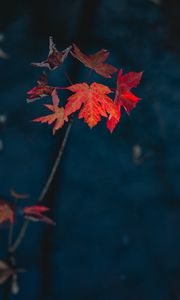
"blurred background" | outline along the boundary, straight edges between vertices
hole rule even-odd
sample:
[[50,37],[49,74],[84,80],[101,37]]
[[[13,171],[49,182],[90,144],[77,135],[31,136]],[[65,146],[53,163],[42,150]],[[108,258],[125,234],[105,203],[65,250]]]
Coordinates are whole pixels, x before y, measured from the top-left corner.
[[[55,300],[180,300],[180,186],[179,182],[180,168],[180,35],[180,2],[173,0],[92,0],[10,1],[6,0],[1,3],[0,14],[0,103],[0,194],[2,199],[11,201],[10,189],[14,188],[18,193],[30,193],[31,199],[21,200],[23,205],[34,205],[50,171],[64,133],[64,128],[53,137],[50,126],[32,123],[31,120],[46,113],[41,100],[33,104],[26,104],[26,92],[32,88],[41,74],[41,69],[32,67],[29,63],[43,61],[48,55],[48,37],[52,34],[58,50],[62,50],[75,41],[85,53],[93,53],[102,48],[108,49],[111,54],[108,62],[126,71],[144,72],[142,82],[134,92],[137,96],[142,98],[129,117],[123,112],[121,121],[112,135],[106,130],[104,121],[92,130],[81,120],[75,119],[60,167],[43,204],[50,207],[49,216],[57,222],[56,226],[49,226],[42,223],[32,224],[28,229],[25,239],[16,253],[17,266],[27,271],[18,275],[19,292],[16,296],[10,295],[7,283],[0,288],[0,299]],[[64,64],[69,75],[77,82],[84,81],[86,69],[80,63],[68,58]],[[51,85],[68,85],[62,72],[60,67],[49,75]],[[0,243],[0,259],[6,258],[7,242],[7,226],[1,228]],[[109,85],[108,79],[103,79],[94,73],[92,79]],[[115,85],[115,79],[110,83]],[[45,104],[49,100],[44,98]]]

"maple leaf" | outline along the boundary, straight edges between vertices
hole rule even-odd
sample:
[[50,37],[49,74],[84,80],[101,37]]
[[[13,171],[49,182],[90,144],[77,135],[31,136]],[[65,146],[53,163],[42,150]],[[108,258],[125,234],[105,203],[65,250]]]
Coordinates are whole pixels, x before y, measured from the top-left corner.
[[36,86],[27,92],[28,97],[27,98],[27,102],[33,102],[38,99],[40,99],[46,96],[51,96],[56,89],[56,87],[52,87],[48,85],[48,78],[46,74],[44,72],[43,74],[39,80],[37,81],[38,85],[39,86]]
[[49,37],[49,53],[47,59],[39,63],[32,63],[31,65],[39,67],[46,67],[50,69],[51,70],[55,70],[58,66],[62,64],[70,51],[72,47],[72,46],[67,47],[65,50],[61,51],[59,51],[57,50],[52,37]]
[[68,119],[66,115],[63,107],[60,107],[53,105],[44,104],[45,108],[46,107],[54,113],[45,116],[34,119],[33,122],[37,122],[44,123],[53,124],[51,123],[55,122],[53,129],[53,134],[55,134],[56,130],[61,129],[64,124],[65,120],[67,123]]
[[116,126],[120,120],[121,116],[120,106],[118,105],[117,104],[117,109],[119,109],[119,114],[118,118],[112,117],[114,116],[110,115],[106,123],[106,125],[108,129],[111,133],[113,132]]
[[0,224],[4,222],[9,221],[10,223],[14,223],[14,211],[12,207],[8,202],[4,201],[1,200],[0,203]]
[[137,87],[137,86],[140,82],[143,72],[130,72],[124,75],[122,75],[122,69],[121,69],[118,74],[117,82],[117,86],[115,100],[116,103],[122,105],[125,109],[128,114],[130,114],[130,112],[136,105],[139,100],[141,100],[141,98],[136,97],[130,90],[133,88]]
[[[116,92],[115,96],[114,103],[120,111],[121,107],[124,107],[125,110],[129,115],[131,111],[137,104],[137,102],[142,99],[137,97],[130,91],[133,88],[137,87],[137,86],[140,82],[143,72],[130,72],[124,75],[122,75],[122,69],[118,72],[117,85]],[[113,116],[109,116],[108,120],[106,125],[110,132],[112,133],[120,119],[121,113],[121,111],[118,118],[114,118]]]
[[51,225],[55,225],[55,222],[48,217],[42,214],[50,209],[49,208],[45,206],[33,205],[35,206],[31,206],[23,208],[24,217],[27,219],[28,219],[35,222],[36,221],[41,221]]
[[88,55],[85,54],[81,52],[81,51],[76,44],[73,44],[73,49],[71,50],[71,54],[80,61],[87,67],[91,68],[92,69],[97,73],[107,78],[111,78],[112,77],[111,75],[117,71],[117,68],[109,64],[105,64],[104,61],[108,58],[109,54],[108,50],[102,49],[94,54]]
[[94,127],[101,119],[101,116],[108,117],[107,113],[108,114],[113,116],[117,118],[119,113],[116,107],[111,99],[106,95],[112,92],[107,86],[95,82],[90,85],[86,83],[75,84],[65,88],[75,93],[68,98],[68,102],[65,107],[65,112],[67,116],[68,116],[78,110],[80,110],[78,118],[84,118],[84,121],[88,124],[90,128]]
[[24,207],[23,210],[25,214],[37,213],[41,213],[45,212],[49,210],[49,208],[45,206],[35,205],[32,206]]
[[52,101],[54,106],[58,106],[60,101],[60,100],[58,96],[57,91],[55,88],[52,92],[51,97],[52,95]]

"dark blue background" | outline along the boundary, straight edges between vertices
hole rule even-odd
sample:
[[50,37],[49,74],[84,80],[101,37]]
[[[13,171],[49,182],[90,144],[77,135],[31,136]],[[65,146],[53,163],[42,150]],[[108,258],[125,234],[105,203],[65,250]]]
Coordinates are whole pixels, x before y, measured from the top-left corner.
[[[161,5],[156,5],[153,1],[143,0],[84,0],[48,1],[15,1],[1,3],[0,19],[1,30],[5,35],[5,40],[0,46],[9,54],[10,59],[0,61],[0,114],[7,117],[6,125],[0,127],[0,138],[3,144],[3,148],[0,153],[0,194],[3,199],[10,199],[9,190],[13,187],[19,192],[31,194],[31,200],[21,200],[28,204],[35,202],[50,170],[63,134],[63,130],[53,137],[49,126],[29,122],[35,117],[45,112],[41,107],[41,103],[27,104],[25,100],[27,91],[35,85],[42,70],[30,67],[30,62],[40,61],[47,56],[49,35],[53,36],[58,49],[63,49],[75,41],[85,51],[91,53],[105,47],[112,53],[109,62],[126,71],[144,71],[143,80],[134,93],[143,99],[132,113],[130,119],[124,112],[121,121],[116,130],[112,135],[107,132],[104,121],[91,131],[82,120],[75,120],[59,170],[44,203],[51,208],[50,216],[58,223],[54,228],[43,224],[32,224],[29,228],[25,239],[16,254],[18,266],[28,271],[18,276],[20,291],[18,295],[8,297],[1,287],[0,299],[55,300],[176,300],[180,299],[180,189],[179,185],[180,163],[180,84],[180,5],[178,1],[161,1]],[[73,65],[71,59],[67,59],[66,66],[68,72],[76,82],[84,81],[85,70],[79,62]],[[132,150],[135,145],[139,145],[147,159],[138,166],[133,163]],[[62,71],[58,69],[51,74],[50,84],[61,85],[67,84]],[[2,259],[6,256],[7,228],[2,228],[0,253]],[[108,84],[109,82],[94,74],[93,80]]]

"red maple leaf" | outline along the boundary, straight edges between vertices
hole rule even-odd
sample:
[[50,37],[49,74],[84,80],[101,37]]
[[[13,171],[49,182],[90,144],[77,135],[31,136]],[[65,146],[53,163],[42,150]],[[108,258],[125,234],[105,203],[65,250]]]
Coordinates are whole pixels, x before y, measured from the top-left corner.
[[49,208],[45,206],[34,205],[32,206],[24,207],[23,210],[25,214],[37,213],[41,213],[46,212],[50,209]]
[[[116,92],[114,102],[117,107],[120,110],[122,106],[129,115],[131,111],[134,107],[135,107],[137,103],[137,102],[142,99],[137,97],[130,91],[132,88],[138,87],[137,86],[140,82],[143,72],[130,72],[124,75],[122,75],[122,69],[121,69],[118,74]],[[107,122],[107,127],[111,133],[114,130],[118,122],[119,122],[121,113],[120,113],[118,118],[114,118],[113,116],[109,116],[109,118]]]
[[101,116],[108,117],[108,114],[118,118],[119,112],[111,99],[106,95],[112,92],[107,86],[95,82],[90,85],[86,83],[75,84],[65,88],[75,93],[68,98],[68,102],[65,107],[65,112],[67,116],[68,116],[78,110],[80,110],[78,118],[84,118],[84,121],[88,124],[90,128],[94,127],[101,119]]
[[92,69],[97,73],[107,78],[111,78],[113,73],[117,71],[117,68],[109,64],[105,64],[104,61],[108,58],[109,54],[108,50],[102,49],[94,54],[90,55],[87,55],[81,52],[81,51],[77,46],[76,44],[73,44],[73,49],[71,50],[71,54],[80,61],[87,67],[88,67]]
[[72,46],[67,47],[65,50],[61,51],[59,51],[57,50],[52,37],[49,37],[49,53],[47,59],[39,63],[32,63],[33,66],[42,67],[46,67],[50,69],[51,70],[55,70],[58,66],[62,64],[70,51],[72,47]]
[[24,207],[23,210],[24,216],[25,218],[35,222],[36,221],[41,221],[51,225],[55,225],[55,222],[48,217],[42,214],[50,209],[49,208],[45,206],[33,205],[35,206]]
[[117,82],[117,86],[115,100],[116,103],[122,105],[125,109],[128,114],[130,114],[131,110],[135,107],[138,101],[142,99],[137,97],[130,91],[133,88],[137,87],[137,86],[140,82],[143,72],[130,72],[124,75],[122,75],[122,69],[121,69],[118,74]]
[[37,81],[38,85],[39,86],[36,86],[27,92],[28,97],[27,98],[27,102],[33,102],[38,99],[40,99],[46,96],[51,96],[52,94],[56,89],[56,87],[52,87],[48,85],[48,78],[46,74],[44,72],[43,74],[39,80]]
[[1,200],[0,203],[0,224],[4,222],[9,221],[10,223],[14,223],[14,211],[12,207],[8,202],[4,201]]
[[52,105],[44,104],[45,108],[46,107],[54,113],[45,116],[34,119],[33,122],[47,123],[50,124],[54,123],[53,132],[54,135],[56,131],[56,130],[61,129],[64,124],[65,120],[67,123],[68,119],[66,115],[63,107],[59,107],[55,105]]

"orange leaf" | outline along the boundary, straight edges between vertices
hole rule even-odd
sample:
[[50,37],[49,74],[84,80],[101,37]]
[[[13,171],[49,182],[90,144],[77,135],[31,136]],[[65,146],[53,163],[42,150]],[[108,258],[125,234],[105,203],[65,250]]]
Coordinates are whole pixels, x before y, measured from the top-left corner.
[[53,130],[53,134],[55,134],[56,130],[61,129],[64,124],[65,120],[67,123],[68,119],[65,114],[64,108],[52,105],[44,104],[45,108],[46,107],[54,113],[45,116],[34,119],[33,122],[48,123],[49,125],[55,122],[54,125]]
[[58,106],[60,101],[59,97],[57,93],[57,91],[58,90],[54,89],[51,95],[52,97],[52,101],[54,106]]
[[75,84],[66,88],[75,93],[68,98],[68,102],[65,107],[65,112],[67,116],[68,116],[78,110],[80,110],[78,118],[84,118],[84,120],[88,125],[91,128],[95,126],[101,120],[101,116],[108,117],[107,113],[108,114],[113,116],[117,118],[119,113],[116,107],[111,99],[106,95],[112,92],[107,86],[95,82],[90,85],[86,83]]
[[107,78],[111,78],[113,73],[117,71],[117,68],[109,64],[105,64],[104,61],[108,58],[109,54],[108,50],[102,49],[94,54],[90,55],[83,54],[76,44],[73,44],[73,49],[71,52],[72,55],[80,61],[87,67],[91,68],[92,69],[97,73]]

